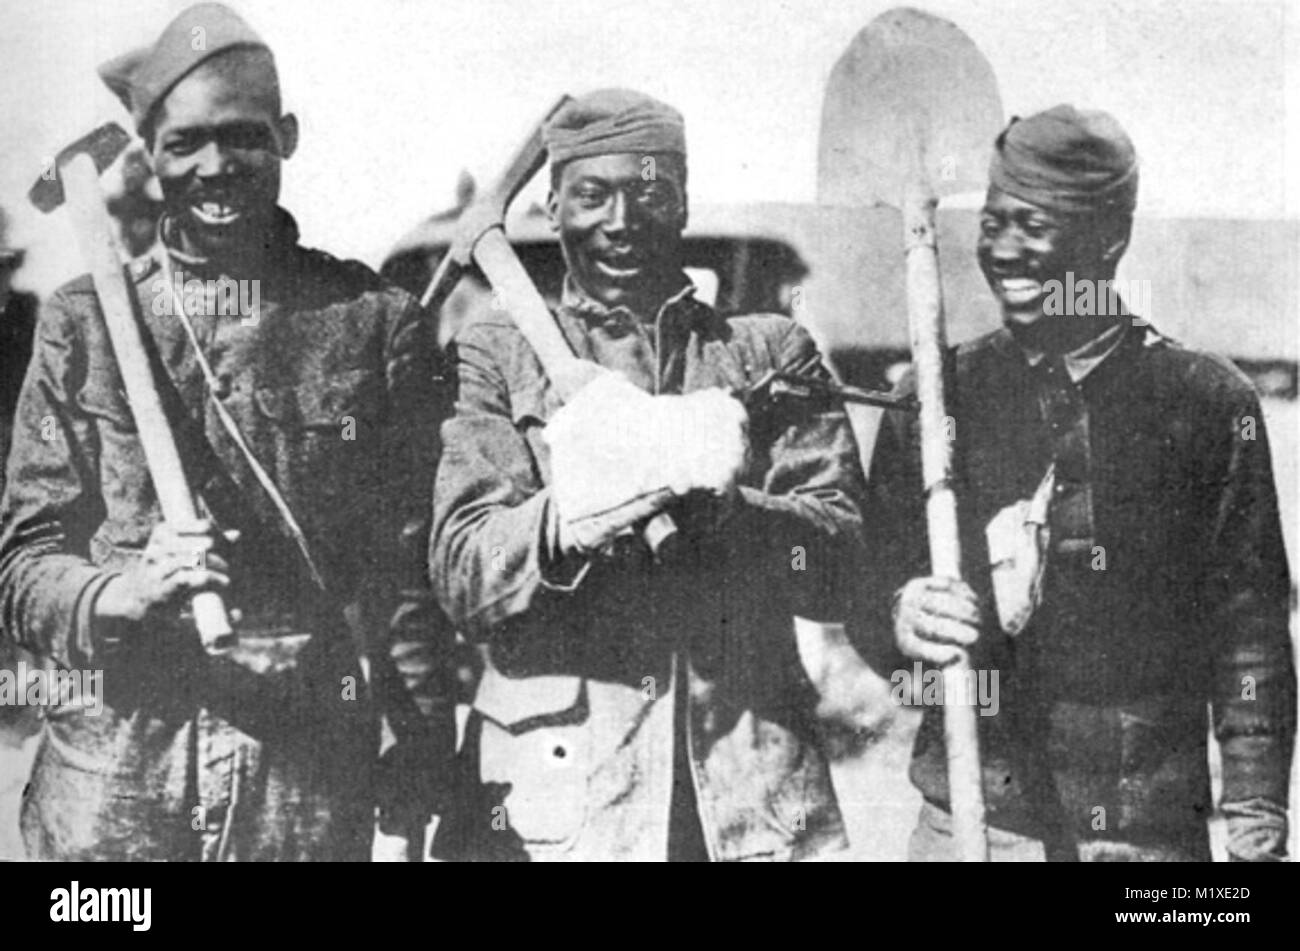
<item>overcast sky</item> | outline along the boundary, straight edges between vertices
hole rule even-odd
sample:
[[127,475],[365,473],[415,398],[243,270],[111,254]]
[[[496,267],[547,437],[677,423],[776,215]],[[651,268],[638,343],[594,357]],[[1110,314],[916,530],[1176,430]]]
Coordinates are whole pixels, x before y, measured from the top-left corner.
[[[693,202],[813,199],[817,132],[825,81],[835,61],[858,30],[892,4],[878,0],[443,0],[288,0],[231,2],[264,35],[279,57],[287,101],[304,124],[300,152],[287,166],[284,203],[298,216],[306,242],[377,264],[395,240],[424,215],[449,203],[462,167],[489,178],[529,125],[558,94],[614,84],[640,88],[676,104],[686,115]],[[1165,216],[1300,217],[1300,118],[1298,4],[1283,0],[1092,2],[1062,0],[922,0],[914,5],[950,18],[973,39],[994,67],[1007,113],[1026,114],[1062,101],[1107,108],[1131,131],[1143,163],[1141,213]],[[0,200],[15,217],[11,239],[33,249],[24,282],[45,289],[77,268],[61,252],[68,234],[25,209],[24,192],[49,155],[98,122],[125,115],[94,74],[96,64],[130,47],[152,42],[171,16],[189,4],[175,0],[3,0],[0,31]]]

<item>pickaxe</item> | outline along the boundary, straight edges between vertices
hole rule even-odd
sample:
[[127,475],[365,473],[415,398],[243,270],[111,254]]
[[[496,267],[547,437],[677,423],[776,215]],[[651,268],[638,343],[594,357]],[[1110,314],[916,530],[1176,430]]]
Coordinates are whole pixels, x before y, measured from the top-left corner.
[[[591,378],[589,362],[576,357],[547,306],[504,233],[504,216],[511,202],[547,161],[542,136],[543,125],[571,99],[566,95],[560,98],[537,124],[500,179],[469,206],[460,217],[454,239],[421,298],[421,305],[433,312],[442,305],[468,266],[476,263],[536,355],[544,371],[562,400],[567,401]],[[648,522],[643,537],[656,554],[676,530],[670,516],[662,512]]]
[[[163,517],[168,521],[183,524],[198,520],[194,497],[186,480],[172,428],[162,407],[135,312],[135,304],[124,270],[118,240],[99,185],[99,174],[119,157],[132,140],[117,123],[107,123],[65,148],[28,193],[30,201],[44,214],[66,204],[83,259],[90,272]],[[231,646],[235,638],[222,598],[215,592],[200,592],[191,599],[194,621],[206,649],[219,650]]]

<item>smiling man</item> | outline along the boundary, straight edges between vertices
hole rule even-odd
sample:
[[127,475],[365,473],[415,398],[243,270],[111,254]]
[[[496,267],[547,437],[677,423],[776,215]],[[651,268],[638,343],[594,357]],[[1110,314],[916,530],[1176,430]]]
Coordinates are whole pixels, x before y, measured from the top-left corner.
[[[184,254],[222,259],[231,272],[258,266],[264,251],[263,239],[276,237],[282,213],[278,208],[281,162],[293,156],[298,144],[297,117],[282,112],[276,68],[270,51],[262,46],[233,44],[221,55],[207,59],[183,82],[177,84],[151,114],[139,116],[139,132],[149,146],[154,170],[162,190],[176,249]],[[129,63],[111,63],[103,70],[106,82],[128,98],[139,78]],[[224,155],[240,155],[238,170],[223,169],[214,164]]]
[[[394,637],[386,627],[423,558],[404,566],[398,539],[405,520],[427,520],[438,413],[430,342],[413,300],[362,266],[299,246],[293,218],[278,206],[281,167],[297,146],[297,120],[282,111],[274,57],[260,38],[225,6],[204,3],[180,14],[151,48],[106,63],[100,73],[131,113],[161,185],[165,205],[154,250],[129,264],[146,344],[156,356],[157,379],[203,519],[193,526],[164,523],[91,282],[85,275],[60,288],[45,304],[21,397],[0,517],[0,608],[3,629],[25,646],[70,668],[101,669],[105,710],[96,718],[69,707],[52,708],[23,807],[22,828],[30,857],[44,859],[234,860],[367,859],[373,837],[378,736],[372,693],[362,678],[358,640],[371,650],[374,689],[400,738],[382,785],[386,822],[428,818],[436,752],[453,744],[453,722],[437,718],[427,690],[436,631],[429,608],[406,604]],[[238,645],[215,657],[205,652],[184,607],[195,592],[220,589],[235,618]],[[222,310],[212,289],[226,282],[258,287],[256,314]]]
[[[725,318],[698,300],[682,268],[682,234],[688,215],[683,119],[675,109],[637,92],[602,89],[568,104],[544,130],[553,174],[548,208],[569,268],[557,320],[575,353],[591,363],[593,381],[564,406],[519,331],[499,312],[466,327],[456,337],[459,393],[437,478],[430,568],[436,591],[460,630],[486,646],[487,661],[462,749],[470,787],[479,791],[439,828],[439,853],[463,859],[602,860],[802,860],[831,854],[845,846],[844,829],[817,736],[812,688],[802,670],[793,633],[793,614],[835,617],[840,585],[859,555],[861,478],[853,437],[839,405],[790,407],[751,416],[733,396],[774,368],[825,376],[813,340],[794,320],[770,314]],[[647,542],[646,520],[665,511],[677,521],[677,537],[656,550]]]
[[[880,532],[867,583],[883,596],[873,627],[890,632],[903,657],[943,666],[967,649],[974,669],[999,671],[1000,712],[978,719],[993,860],[1205,860],[1210,856],[1207,822],[1213,811],[1206,737],[1211,724],[1220,744],[1227,851],[1236,860],[1270,860],[1286,855],[1288,786],[1294,729],[1295,681],[1288,630],[1289,579],[1261,405],[1248,379],[1225,359],[1185,349],[1147,325],[1105,287],[1129,241],[1138,182],[1137,157],[1128,136],[1110,115],[1060,106],[1010,125],[997,141],[977,247],[978,261],[1003,312],[1004,328],[955,349],[950,404],[966,583],[926,575],[917,435],[902,418],[883,426],[873,465],[867,523]],[[928,710],[913,751],[912,778],[926,800],[910,846],[913,860],[953,859],[941,709]],[[1052,294],[1064,283],[1092,288],[1093,306],[1062,312]]]

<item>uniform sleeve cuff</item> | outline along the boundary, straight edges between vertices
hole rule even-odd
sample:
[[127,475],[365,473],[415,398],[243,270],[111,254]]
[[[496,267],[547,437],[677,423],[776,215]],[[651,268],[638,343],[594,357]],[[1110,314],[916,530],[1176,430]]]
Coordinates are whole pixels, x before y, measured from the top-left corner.
[[565,552],[561,537],[562,532],[557,509],[548,498],[542,520],[542,530],[540,568],[540,583],[543,588],[562,593],[571,593],[576,590],[590,570],[591,562],[590,558],[575,552]]
[[123,632],[121,624],[95,619],[95,605],[103,590],[118,574],[113,571],[96,577],[83,588],[76,605],[74,627],[69,645],[70,658],[76,667],[89,667],[93,665],[97,654],[110,653],[121,643]]
[[1222,804],[1221,809],[1227,824],[1227,851],[1231,860],[1242,861],[1280,861],[1286,859],[1286,844],[1288,832],[1287,812],[1284,806],[1262,797]]

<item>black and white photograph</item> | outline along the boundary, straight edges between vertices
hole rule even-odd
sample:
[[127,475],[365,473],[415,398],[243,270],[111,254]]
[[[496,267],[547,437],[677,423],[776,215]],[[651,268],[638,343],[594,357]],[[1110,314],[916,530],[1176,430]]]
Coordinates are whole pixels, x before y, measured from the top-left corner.
[[[77,878],[78,863],[361,862],[1280,863],[1295,855],[1296,586],[1300,521],[1300,5],[1291,0],[917,0],[906,7],[881,0],[274,0],[5,0],[0,18],[0,862],[77,864],[31,918],[150,926],[148,905]],[[1207,877],[1135,874],[1096,902],[1099,919],[1230,925],[1251,921],[1248,902],[1208,904]]]

